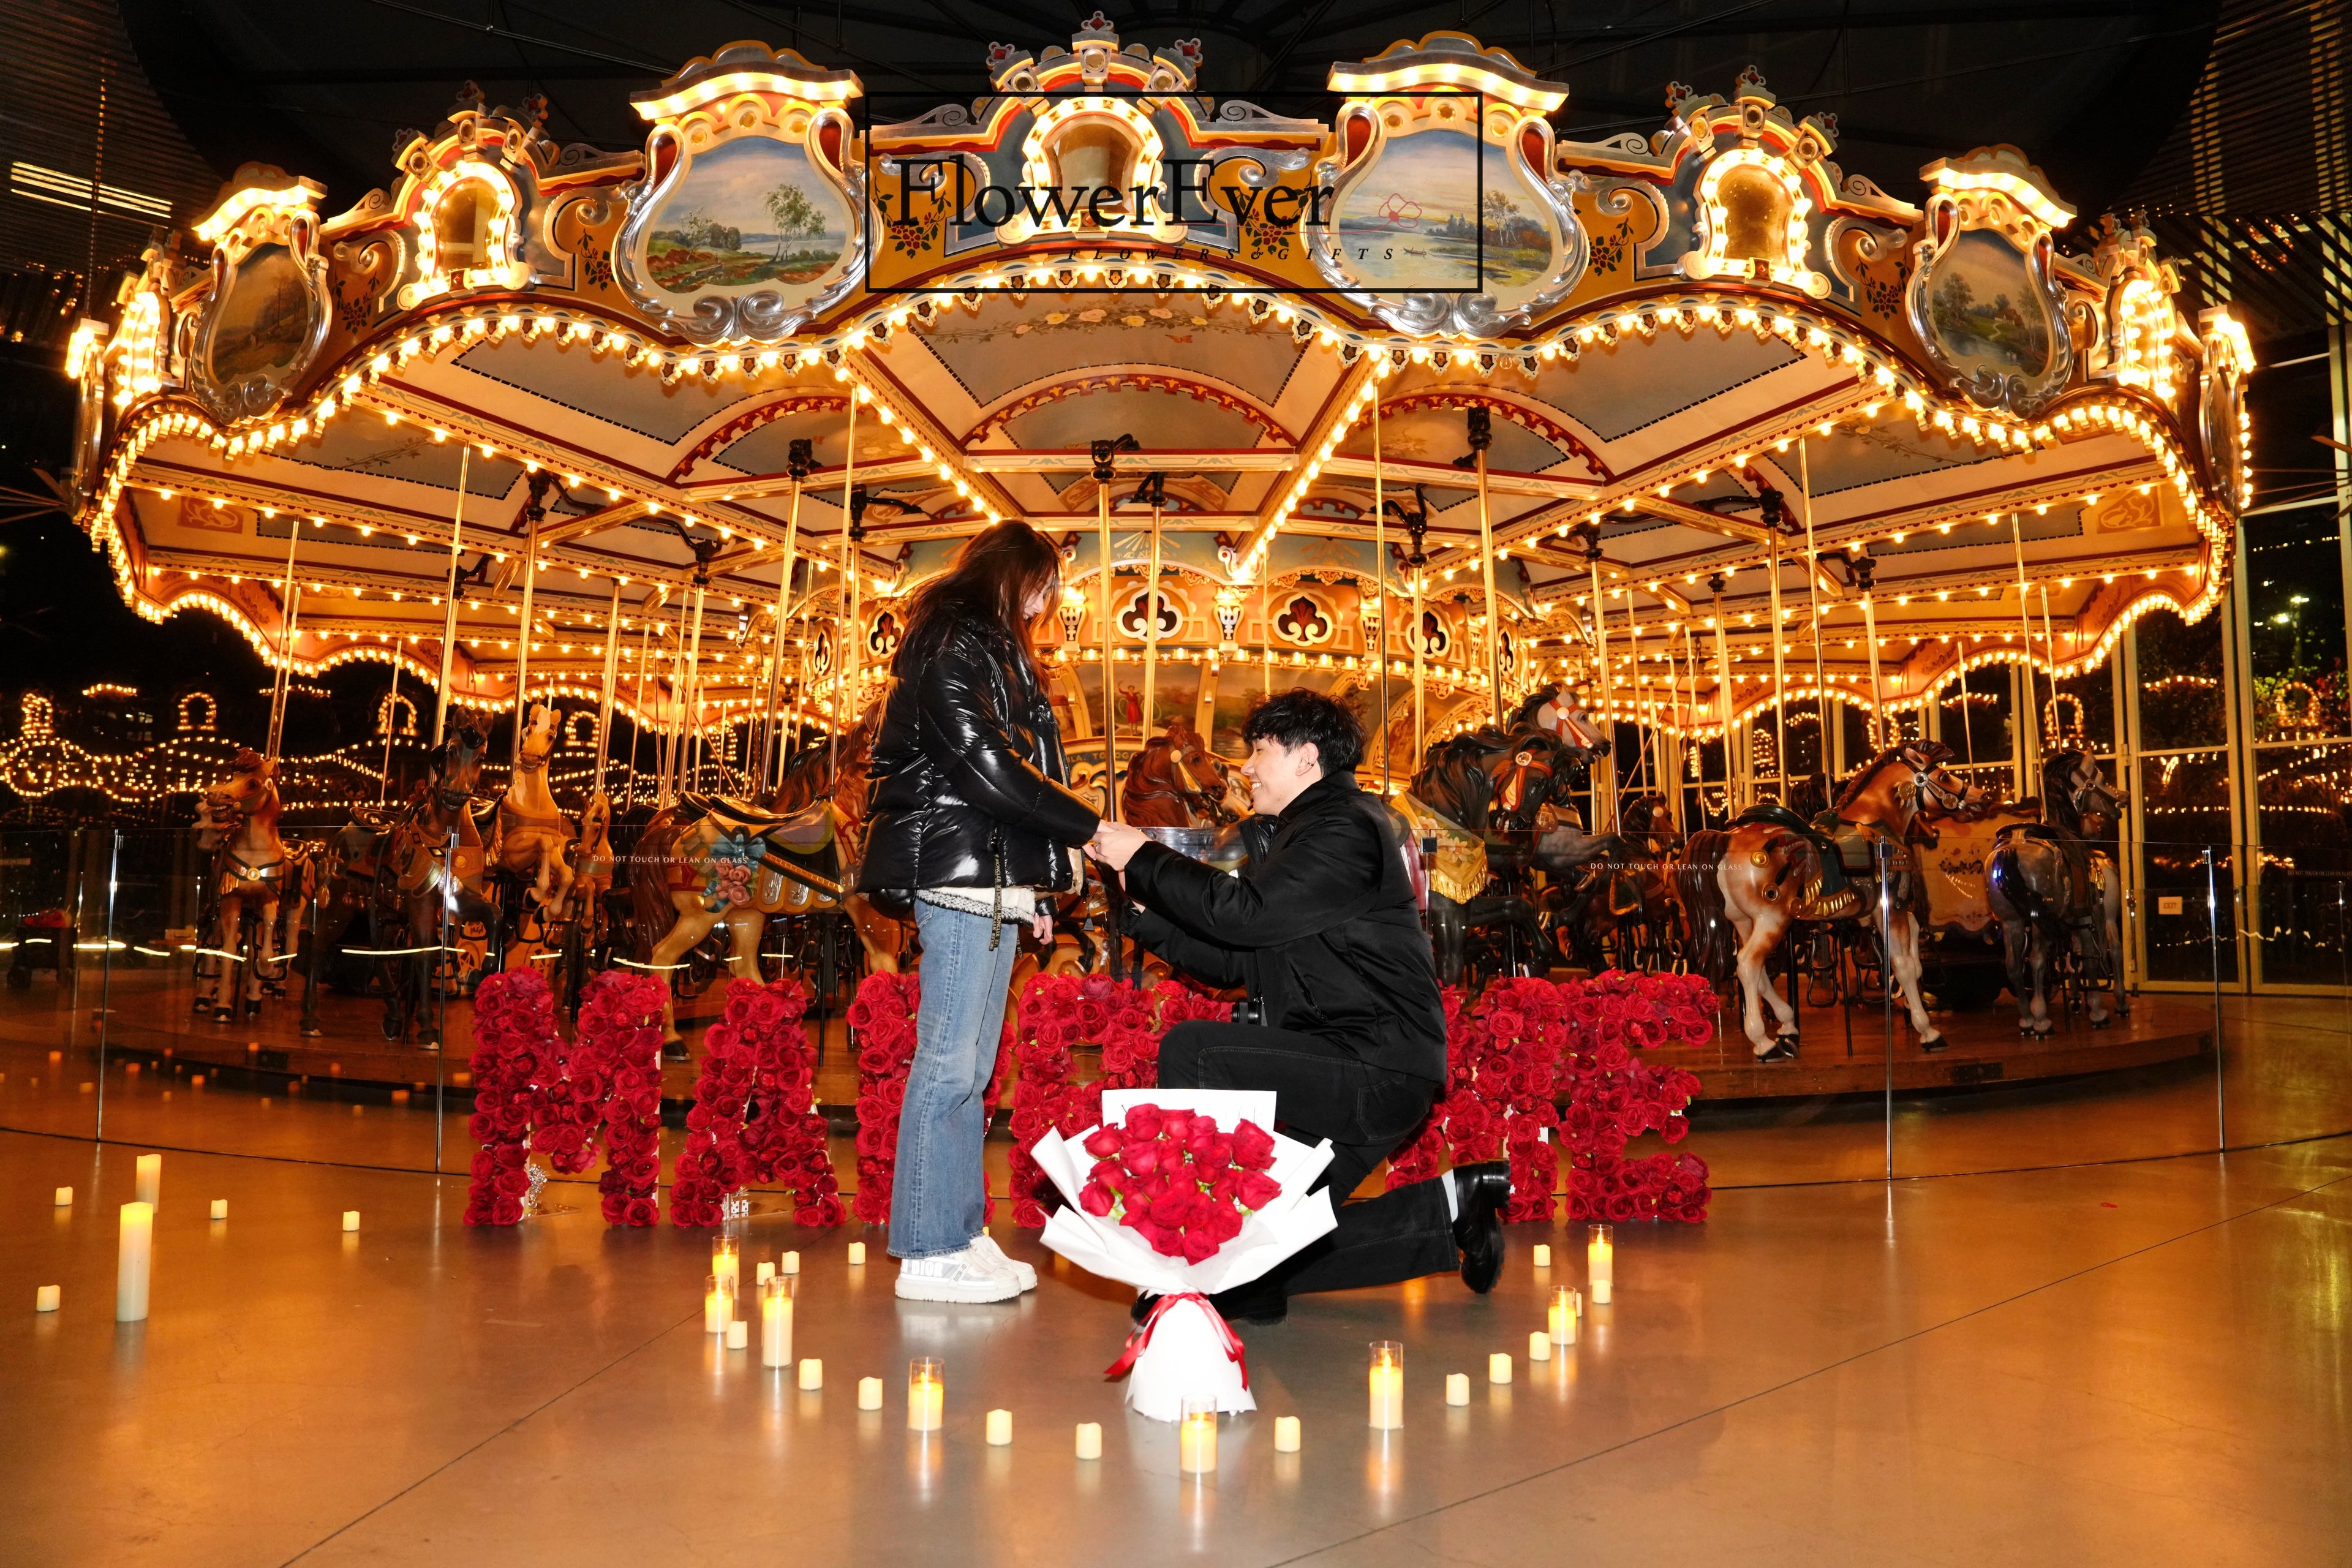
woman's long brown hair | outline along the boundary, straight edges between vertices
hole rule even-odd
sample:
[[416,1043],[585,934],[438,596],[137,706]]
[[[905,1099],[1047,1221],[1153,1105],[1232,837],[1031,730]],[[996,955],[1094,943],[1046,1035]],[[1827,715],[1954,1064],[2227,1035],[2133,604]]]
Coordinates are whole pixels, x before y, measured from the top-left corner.
[[908,609],[908,628],[893,663],[893,674],[898,674],[898,661],[916,647],[935,646],[937,635],[927,637],[937,618],[977,615],[987,616],[1010,637],[1042,685],[1044,677],[1037,663],[1026,603],[1041,588],[1051,586],[1060,578],[1061,556],[1052,544],[1024,521],[1008,519],[969,539],[949,569],[919,590]]

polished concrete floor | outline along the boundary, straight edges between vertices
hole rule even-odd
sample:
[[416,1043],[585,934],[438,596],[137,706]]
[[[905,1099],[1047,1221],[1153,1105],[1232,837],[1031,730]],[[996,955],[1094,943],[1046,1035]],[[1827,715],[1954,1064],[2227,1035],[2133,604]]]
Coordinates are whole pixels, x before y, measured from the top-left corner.
[[[1726,1191],[1703,1226],[1619,1227],[1616,1295],[1570,1356],[1494,1388],[1479,1374],[1491,1350],[1523,1351],[1551,1285],[1583,1283],[1580,1245],[1565,1227],[1517,1226],[1502,1287],[1480,1300],[1449,1278],[1300,1302],[1287,1323],[1247,1334],[1258,1414],[1227,1419],[1213,1478],[1180,1479],[1172,1429],[1129,1417],[1102,1373],[1127,1328],[1122,1295],[1001,1230],[1046,1277],[1019,1305],[946,1308],[897,1302],[877,1232],[808,1232],[763,1214],[739,1226],[748,1258],[802,1250],[797,1348],[825,1362],[825,1389],[806,1394],[700,1331],[706,1234],[608,1230],[584,1187],[551,1185],[552,1214],[506,1232],[463,1228],[461,1180],[278,1158],[167,1153],[150,1321],[113,1322],[114,1206],[130,1197],[136,1146],[0,1132],[0,1563],[36,1564],[721,1564],[733,1563],[1509,1564],[1540,1563],[2311,1565],[2351,1562],[2352,1140],[2027,1173]],[[1407,1424],[1387,1438],[1365,1426],[1365,1343],[1378,1338],[1407,1345]],[[929,1440],[903,1429],[905,1363],[921,1353],[946,1360],[948,1427]],[[1102,1460],[1070,1457],[1075,1422],[1104,1424]],[[1274,1417],[1303,1418],[1303,1452],[1272,1453]],[[982,1444],[983,1412],[1013,1412],[1013,1446]],[[887,1380],[882,1413],[855,1408],[859,1375]],[[1444,1376],[1472,1373],[1470,1405],[1443,1404]],[[55,1283],[64,1310],[35,1314],[35,1287]],[[877,1262],[849,1268],[845,1243],[864,1234]],[[1534,1240],[1555,1247],[1550,1271],[1528,1265]]]

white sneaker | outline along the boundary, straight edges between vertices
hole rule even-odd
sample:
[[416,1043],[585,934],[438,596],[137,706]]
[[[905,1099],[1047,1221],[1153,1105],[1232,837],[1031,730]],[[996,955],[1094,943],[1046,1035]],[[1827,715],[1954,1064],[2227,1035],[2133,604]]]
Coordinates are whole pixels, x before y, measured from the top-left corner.
[[899,1299],[939,1302],[985,1303],[1014,1300],[1021,1292],[1019,1282],[1007,1272],[999,1271],[973,1246],[955,1253],[901,1261],[894,1289]]
[[983,1232],[971,1243],[970,1250],[985,1264],[1013,1278],[1023,1292],[1034,1290],[1037,1285],[1037,1275],[1033,1266],[1007,1256],[987,1233]]

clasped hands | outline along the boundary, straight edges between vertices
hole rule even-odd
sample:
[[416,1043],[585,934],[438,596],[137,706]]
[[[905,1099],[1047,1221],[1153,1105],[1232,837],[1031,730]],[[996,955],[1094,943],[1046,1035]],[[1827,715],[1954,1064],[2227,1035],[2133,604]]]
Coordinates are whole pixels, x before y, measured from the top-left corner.
[[1085,847],[1088,855],[1114,870],[1124,871],[1133,856],[1149,840],[1141,829],[1105,817]]

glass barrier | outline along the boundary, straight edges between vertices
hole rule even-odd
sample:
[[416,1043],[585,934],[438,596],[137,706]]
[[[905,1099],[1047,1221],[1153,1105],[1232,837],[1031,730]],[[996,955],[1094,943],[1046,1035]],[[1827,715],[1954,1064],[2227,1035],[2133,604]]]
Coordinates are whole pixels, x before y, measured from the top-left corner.
[[[1719,1187],[1912,1177],[2157,1157],[2340,1133],[2352,1126],[2352,873],[2344,847],[2284,784],[2264,799],[2262,847],[2181,837],[2128,843],[2114,869],[2118,951],[2105,959],[2070,929],[2047,981],[2046,1026],[2019,1013],[1985,869],[2007,823],[1941,824],[1935,844],[1912,846],[1925,922],[1918,946],[1929,1039],[1884,983],[1885,943],[1863,868],[1843,921],[1802,921],[1763,961],[1790,1023],[1763,1004],[1751,1037],[1743,996],[1726,968],[1735,931],[1687,916],[1685,900],[1721,897],[1722,873],[1696,874],[1687,857],[1726,858],[1722,840],[1692,845],[1672,828],[1596,836],[1565,826],[1442,847],[1427,868],[1434,886],[1475,889],[1476,902],[1433,912],[1439,960],[1472,991],[1507,973],[1567,979],[1619,969],[1702,973],[1716,980],[1706,1040],[1660,1045],[1643,1058],[1698,1079],[1685,1140],[1638,1135],[1625,1154],[1698,1153]],[[0,940],[12,943],[0,1003],[0,1126],[180,1148],[458,1173],[470,1161],[472,988],[495,963],[530,963],[567,987],[604,968],[656,962],[633,941],[626,889],[588,902],[578,934],[524,922],[523,940],[494,944],[484,928],[410,926],[372,834],[296,837],[272,877],[240,877],[192,831],[9,829],[0,834]],[[841,916],[771,921],[761,939],[761,973],[796,973],[824,992],[810,1016],[818,1049],[817,1098],[832,1126],[842,1187],[856,1186],[857,1043],[845,1019],[866,952]],[[724,937],[668,956],[683,1055],[664,1068],[666,1173],[673,1168],[708,1026],[724,1004]],[[1068,936],[1052,955],[1025,954],[1020,974],[1082,961]],[[1103,1070],[1091,1045],[1073,1054],[1078,1081]],[[1789,890],[1817,909],[1838,902],[1828,886]],[[991,1189],[1004,1192],[1002,1109]],[[2166,785],[2192,798],[2191,755]],[[886,922],[866,934],[914,957]],[[520,885],[496,889],[522,920]],[[2053,846],[2043,871],[2064,878]]]

